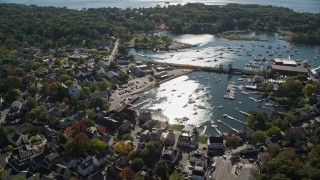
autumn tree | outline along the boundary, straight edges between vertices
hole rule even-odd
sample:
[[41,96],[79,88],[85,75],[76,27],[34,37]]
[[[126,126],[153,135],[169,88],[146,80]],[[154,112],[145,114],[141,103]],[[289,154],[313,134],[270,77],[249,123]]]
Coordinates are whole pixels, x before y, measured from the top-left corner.
[[104,141],[97,139],[92,139],[89,144],[89,147],[90,151],[94,152],[98,152],[106,148],[107,146],[107,145]]
[[121,141],[116,142],[113,146],[114,153],[115,151],[116,153],[122,155],[120,156],[127,155],[132,149],[132,148],[131,144]]
[[126,168],[123,168],[119,175],[120,176],[122,180],[133,180],[135,175],[134,171],[129,167],[124,167]]

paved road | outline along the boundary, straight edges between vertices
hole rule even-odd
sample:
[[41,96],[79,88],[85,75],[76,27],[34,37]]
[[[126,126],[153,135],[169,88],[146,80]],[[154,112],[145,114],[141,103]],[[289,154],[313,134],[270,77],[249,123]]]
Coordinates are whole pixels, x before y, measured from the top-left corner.
[[109,61],[107,63],[109,67],[110,64],[114,59],[118,51],[119,39],[117,39],[114,46],[113,50],[109,57]]

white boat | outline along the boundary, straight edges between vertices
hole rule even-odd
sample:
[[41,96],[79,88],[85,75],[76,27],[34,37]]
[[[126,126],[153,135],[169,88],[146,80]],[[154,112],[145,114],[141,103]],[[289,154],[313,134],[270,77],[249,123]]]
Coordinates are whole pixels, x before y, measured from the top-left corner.
[[216,128],[217,128],[217,125],[213,125],[212,123],[211,127]]
[[202,78],[202,76],[199,76],[199,78]]
[[228,115],[227,114],[223,114],[223,117],[227,117]]
[[218,106],[219,109],[223,108],[223,106]]
[[209,77],[207,77],[204,79],[209,80]]
[[222,122],[219,118],[217,121],[217,122],[221,123]]

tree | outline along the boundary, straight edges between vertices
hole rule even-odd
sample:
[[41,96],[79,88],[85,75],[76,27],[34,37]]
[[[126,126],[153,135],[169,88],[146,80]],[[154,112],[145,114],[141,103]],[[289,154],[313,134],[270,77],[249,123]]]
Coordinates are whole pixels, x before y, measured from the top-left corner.
[[97,131],[99,135],[104,135],[107,131],[107,130],[104,126],[100,125],[97,127]]
[[122,137],[122,138],[124,141],[128,140],[133,141],[133,138],[130,133],[126,133],[128,134],[124,134]]
[[8,141],[7,137],[7,133],[3,126],[1,124],[0,127],[0,147],[6,146],[9,142]]
[[251,112],[251,116],[248,116],[248,119],[247,119],[249,127],[253,128],[254,129],[261,130],[265,130],[267,129],[267,125],[268,119],[269,121],[268,114],[265,112]]
[[276,126],[273,126],[267,130],[267,134],[269,137],[275,135],[280,135],[281,128],[280,130],[280,128]]
[[315,92],[316,89],[315,88],[311,83],[308,83],[304,86],[303,91],[307,96],[309,96],[314,92]]
[[26,101],[26,105],[25,103],[27,109],[30,110],[36,107],[37,106],[37,102],[35,98],[29,97],[28,97]]
[[258,130],[254,132],[251,136],[254,141],[260,143],[264,143],[266,138],[267,138],[267,135],[265,131]]
[[169,168],[168,164],[164,161],[160,160],[156,165],[153,172],[154,172],[154,176],[160,178],[162,180],[168,179],[169,175]]
[[13,101],[17,99],[20,95],[20,93],[19,89],[14,89],[12,88],[8,90],[6,94],[6,98],[5,96],[6,101]]
[[118,153],[121,156],[128,155],[128,154],[132,149],[132,148],[131,144],[121,141],[116,142],[113,146],[113,148],[114,152]]
[[37,120],[38,122],[42,122],[43,123],[47,121],[47,117],[48,113],[47,107],[43,105],[39,105],[41,106],[37,106],[31,110],[28,114],[30,119]]
[[93,152],[97,152],[101,151],[107,147],[107,145],[104,141],[97,139],[92,139],[89,144],[89,149]]
[[137,172],[142,169],[143,165],[144,167],[144,162],[142,158],[137,158],[133,160],[131,164],[132,169],[136,172]]
[[120,176],[122,180],[133,180],[135,175],[134,171],[130,168],[128,167],[124,167],[126,168],[123,168],[119,175]]
[[109,86],[109,81],[104,78],[103,77],[101,81],[100,81],[98,86],[100,91],[107,91]]

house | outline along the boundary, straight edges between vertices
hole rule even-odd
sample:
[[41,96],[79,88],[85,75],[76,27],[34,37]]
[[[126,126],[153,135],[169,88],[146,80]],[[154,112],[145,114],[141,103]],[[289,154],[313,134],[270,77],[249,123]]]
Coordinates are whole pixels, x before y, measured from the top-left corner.
[[80,85],[78,85],[76,80],[75,79],[73,85],[68,88],[69,95],[73,97],[79,96],[80,94],[80,90],[81,92],[82,88]]
[[19,147],[18,147],[12,150],[12,151],[10,155],[11,161],[17,165],[18,166],[22,166],[29,163],[31,158],[32,158],[34,154],[32,150],[27,149],[27,147],[25,146],[21,146]]
[[98,97],[102,98],[103,100],[108,101],[109,97],[109,92],[107,91],[101,91],[99,92],[95,92],[90,94],[89,96],[90,100],[94,100]]
[[114,79],[112,78],[116,78],[116,80],[119,76],[119,74],[118,74],[113,71],[108,71],[106,75],[109,80]]
[[204,171],[206,167],[206,161],[204,159],[200,159],[196,161],[194,168],[195,170]]
[[153,140],[160,140],[162,134],[162,130],[159,128],[155,128],[157,129],[152,129],[150,136],[150,139]]
[[208,154],[216,155],[221,154],[224,150],[223,137],[219,136],[210,136],[208,139],[208,145],[207,143],[208,150]]
[[77,122],[78,121],[74,118],[76,117],[71,117],[73,116],[65,118],[59,119],[58,127],[59,126],[60,128],[64,128]]
[[114,162],[114,167],[119,170],[123,170],[121,169],[129,165],[129,161],[126,156],[123,156],[121,157]]
[[141,110],[143,111],[139,111],[139,123],[142,124],[143,124],[148,121],[151,120],[152,116],[152,112],[148,111]]
[[191,164],[195,164],[198,160],[205,159],[205,153],[200,151],[194,151],[191,153],[191,157],[190,160],[189,160]]
[[53,170],[54,174],[62,176],[64,180],[65,179],[66,180],[70,178],[71,174],[71,172],[68,167],[61,164],[56,164],[53,166]]
[[173,131],[174,130],[169,129],[167,132],[163,132],[161,136],[160,141],[164,143],[165,146],[174,146],[175,144],[175,135]]
[[7,115],[7,118],[11,120],[17,118],[20,114],[20,112],[22,108],[22,102],[18,101],[14,101],[10,106],[10,109]]
[[107,161],[109,156],[108,151],[105,150],[100,152],[99,153],[92,157],[93,164],[98,167],[99,167],[106,164]]
[[139,140],[141,142],[148,142],[150,139],[150,131],[148,130],[143,131],[140,135]]
[[104,68],[103,68],[99,66],[95,66],[94,69],[96,73],[96,75],[98,75],[100,77],[105,77],[107,74]]
[[157,79],[158,79],[162,80],[167,78],[171,76],[170,75],[168,72],[164,71],[154,74],[154,78]]
[[129,68],[130,71],[137,77],[143,77],[145,75],[144,71],[139,68],[135,65],[131,65]]
[[117,130],[119,134],[123,134],[127,133],[131,131],[131,124],[128,120],[124,120],[122,123],[122,124]]
[[162,160],[168,163],[173,164],[176,162],[179,156],[179,151],[178,149],[174,149],[174,148],[170,146],[171,147],[169,147],[165,150],[164,150],[162,154],[161,159]]
[[97,65],[103,68],[103,69],[107,69],[108,67],[107,61],[106,63],[104,60],[99,60],[97,63]]
[[74,77],[79,78],[87,77],[91,75],[92,73],[92,71],[84,69],[78,69],[73,72],[74,73]]
[[63,164],[67,166],[69,168],[73,168],[77,167],[77,165],[81,162],[80,159],[76,158],[74,158],[64,157],[62,160]]
[[87,176],[88,175],[92,172],[94,168],[93,167],[93,162],[91,158],[90,160],[88,160],[84,162],[82,162],[79,166],[78,164],[77,170],[78,168],[78,173],[83,176]]
[[117,64],[122,65],[129,65],[130,64],[130,60],[123,57],[122,57],[116,61],[119,63]]
[[183,131],[179,136],[177,143],[178,148],[179,147],[190,148],[195,148],[199,145],[198,144],[195,134],[191,133],[188,131]]
[[102,118],[97,122],[98,124],[103,126],[109,130],[112,131],[119,127],[120,126],[120,122],[119,121],[114,119],[110,117],[104,117]]
[[30,163],[30,168],[34,170],[35,170],[39,169],[43,167],[43,164],[47,155],[48,155],[48,151],[45,151],[31,158]]
[[45,168],[49,170],[53,165],[60,162],[61,160],[61,158],[59,154],[57,153],[52,153],[48,155],[47,156],[44,161],[43,164]]
[[18,146],[22,144],[28,143],[28,134],[24,132],[14,132],[7,135],[7,137],[8,141],[16,146]]
[[205,180],[206,173],[205,172],[200,170],[195,170],[195,168],[192,172],[191,179],[194,180]]
[[310,71],[314,78],[319,78],[320,72],[320,67],[316,67],[318,68],[314,68],[310,70]]
[[76,62],[80,60],[81,59],[89,59],[89,56],[87,55],[82,54],[78,54],[76,55],[72,55],[68,56],[68,60],[75,61]]
[[152,170],[148,168],[148,167],[144,165],[142,169],[141,168],[141,172],[140,175],[146,180],[151,180],[152,178]]

